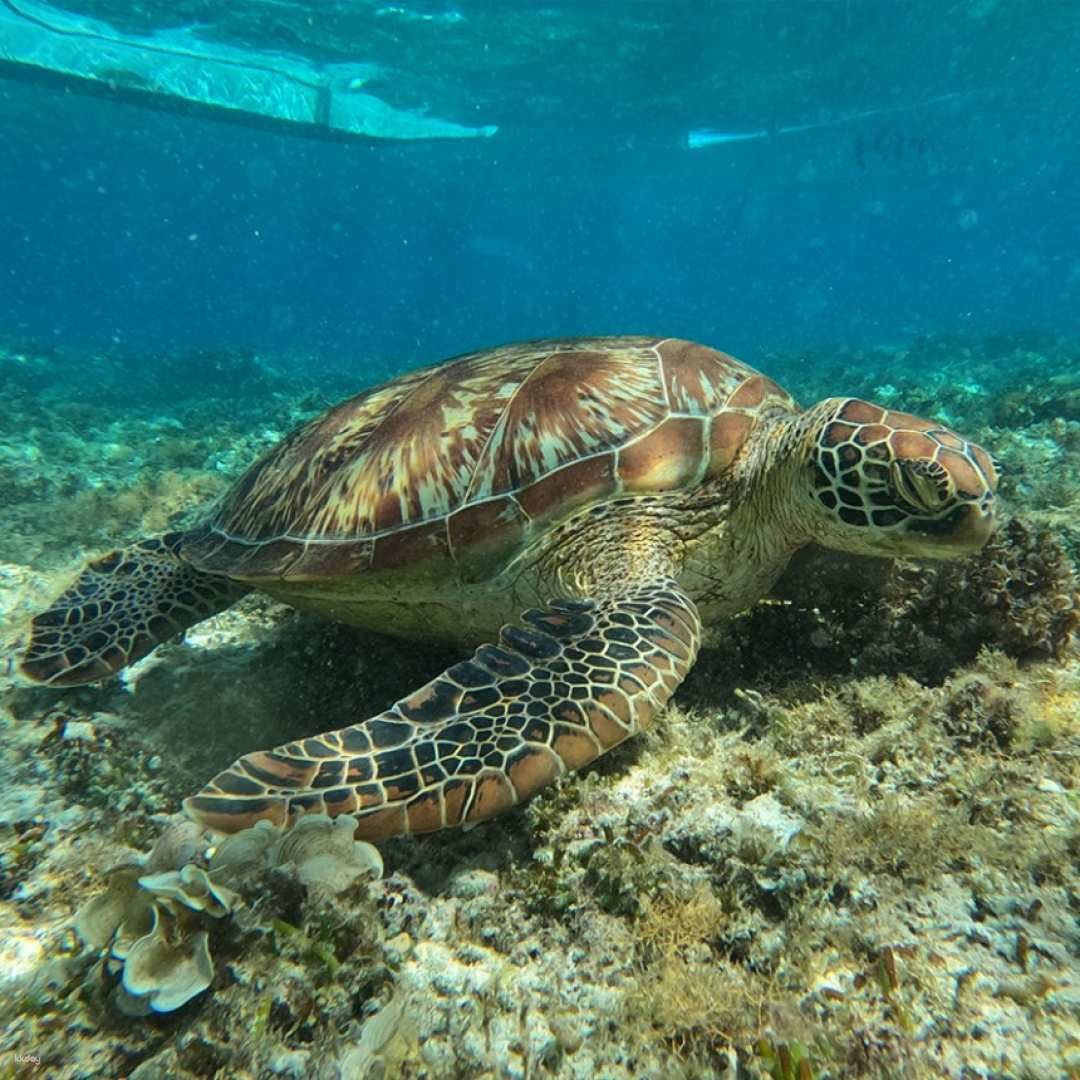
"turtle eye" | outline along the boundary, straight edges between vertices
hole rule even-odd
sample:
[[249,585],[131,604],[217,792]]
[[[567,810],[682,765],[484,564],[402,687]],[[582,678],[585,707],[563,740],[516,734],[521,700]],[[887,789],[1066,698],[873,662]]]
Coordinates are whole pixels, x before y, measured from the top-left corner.
[[935,513],[943,509],[949,501],[949,489],[947,475],[943,467],[934,462],[918,460],[905,460],[892,463],[891,470],[892,483],[900,497],[916,509],[923,512]]

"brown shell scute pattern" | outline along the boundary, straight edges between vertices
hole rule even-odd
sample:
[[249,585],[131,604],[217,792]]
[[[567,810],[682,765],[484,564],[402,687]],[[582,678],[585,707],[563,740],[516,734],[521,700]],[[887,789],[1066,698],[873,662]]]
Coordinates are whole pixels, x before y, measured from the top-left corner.
[[[511,550],[529,522],[546,521],[584,503],[617,495],[685,487],[730,467],[760,410],[770,404],[794,409],[793,401],[774,383],[725,354],[683,340],[624,337],[533,342],[474,353],[402,377],[343,402],[296,431],[241,478],[190,550],[194,558],[226,573],[234,559],[240,575],[335,576],[335,566],[402,566],[479,545]],[[296,548],[292,559],[273,544],[274,558],[247,557],[283,537]],[[330,554],[329,547],[373,543],[373,554],[357,550],[346,560]],[[445,538],[427,534],[443,521]]]
[[476,470],[475,481],[467,495],[471,499],[520,490],[565,465],[624,444],[631,437],[650,428],[666,415],[668,407],[657,373],[657,359],[651,348],[583,349],[550,352],[521,382],[494,429],[487,452]]
[[521,380],[536,365],[534,356],[495,352],[478,354],[409,374],[345,401],[297,431],[248,471],[220,508],[214,525],[233,538],[288,536],[298,538],[351,539],[442,516],[460,503],[492,428]]

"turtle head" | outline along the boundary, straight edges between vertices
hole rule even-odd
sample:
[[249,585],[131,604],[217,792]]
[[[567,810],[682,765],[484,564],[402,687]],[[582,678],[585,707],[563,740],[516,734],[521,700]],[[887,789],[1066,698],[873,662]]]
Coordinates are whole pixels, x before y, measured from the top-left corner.
[[823,402],[810,412],[808,468],[814,512],[815,538],[824,545],[856,553],[943,558],[967,554],[981,548],[993,531],[995,495],[1000,467],[986,451],[941,425],[857,399],[839,398]]

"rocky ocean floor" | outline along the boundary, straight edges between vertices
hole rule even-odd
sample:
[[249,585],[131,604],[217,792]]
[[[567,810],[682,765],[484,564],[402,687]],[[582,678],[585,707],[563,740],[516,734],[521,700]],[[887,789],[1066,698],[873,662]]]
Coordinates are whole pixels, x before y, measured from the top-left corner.
[[[1080,619],[1080,345],[1029,336],[973,342],[927,339],[882,349],[749,358],[804,400],[848,392],[945,420],[1002,458],[1007,521],[986,551],[962,563],[921,565],[804,554],[769,601],[717,631],[673,705],[650,732],[497,821],[467,831],[384,843],[380,859],[324,821],[286,843],[253,831],[214,849],[176,813],[180,799],[240,753],[370,716],[440,670],[453,657],[365,635],[250,597],[105,685],[58,691],[0,685],[0,1076],[176,1078],[773,1078],[777,1080],[950,1077],[959,1080],[1076,1080],[1080,1075],[1080,665],[1074,632]],[[203,353],[154,360],[62,354],[29,345],[0,352],[6,407],[0,415],[0,623],[5,651],[87,554],[185,522],[261,450],[326,403],[390,373],[327,372],[313,384],[303,359]]]

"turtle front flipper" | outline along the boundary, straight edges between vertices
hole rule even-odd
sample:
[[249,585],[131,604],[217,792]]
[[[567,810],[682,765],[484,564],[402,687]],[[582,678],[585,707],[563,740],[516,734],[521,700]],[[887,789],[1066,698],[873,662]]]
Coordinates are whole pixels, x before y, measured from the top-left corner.
[[263,819],[285,826],[302,813],[353,814],[360,820],[356,836],[368,839],[424,832],[485,820],[519,803],[568,770],[580,768],[647,726],[684,678],[698,651],[701,624],[694,603],[676,584],[667,580],[636,587],[603,601],[561,600],[523,615],[524,626],[504,626],[497,645],[486,645],[377,717],[347,728],[242,757],[183,805],[189,814],[205,826],[232,833]]
[[57,686],[77,685],[106,678],[149,653],[156,645],[229,606],[246,591],[226,578],[207,574],[180,559],[177,554],[182,533],[143,540],[89,563],[71,585],[46,610],[31,620],[29,641],[18,660],[18,672],[34,682]]

